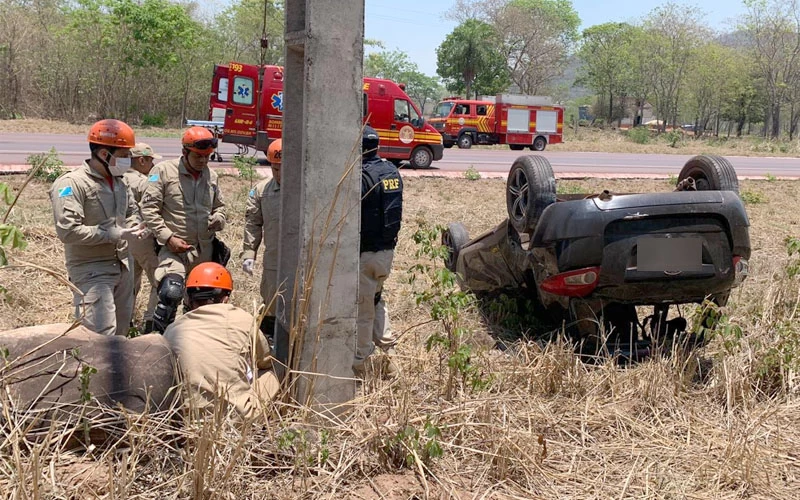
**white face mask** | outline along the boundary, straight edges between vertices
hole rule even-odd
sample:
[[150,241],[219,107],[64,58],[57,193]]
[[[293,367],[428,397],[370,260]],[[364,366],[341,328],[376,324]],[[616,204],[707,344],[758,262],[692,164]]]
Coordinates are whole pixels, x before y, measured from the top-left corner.
[[131,168],[131,158],[120,158],[114,157],[114,165],[109,164],[109,168],[110,172],[114,177],[118,177],[122,176],[125,172]]

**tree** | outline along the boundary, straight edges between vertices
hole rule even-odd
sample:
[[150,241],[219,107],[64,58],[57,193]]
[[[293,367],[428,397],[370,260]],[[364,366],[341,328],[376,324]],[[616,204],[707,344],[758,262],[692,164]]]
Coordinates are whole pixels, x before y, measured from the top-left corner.
[[[262,34],[265,31],[269,44],[266,55],[266,64],[282,64],[284,43],[283,42],[284,25],[283,2],[278,0],[243,0],[233,3],[215,19],[215,28],[222,44],[222,52],[226,55],[227,59],[250,64],[259,64],[261,49],[260,42]],[[264,12],[266,4],[266,29],[264,25],[265,16]]]
[[[722,46],[715,42],[709,42],[700,48],[690,64],[688,72],[692,75],[686,82],[686,97],[685,116],[690,117],[694,124],[696,136],[708,129],[713,119],[719,121],[722,117],[722,109],[725,103],[735,99],[735,95],[739,82],[739,73],[744,65],[736,63],[741,62],[741,57],[734,49]],[[718,123],[714,127],[716,134],[720,133]]]
[[[745,0],[748,9],[742,28],[749,34],[753,44],[752,50],[759,73],[764,82],[768,97],[767,115],[769,135],[774,138],[779,138],[781,131],[781,108],[786,104],[792,104],[793,116],[795,102],[791,100],[792,95],[800,94],[797,88],[800,84],[800,10],[797,0]],[[790,120],[796,123],[796,117],[792,116]]]
[[549,93],[556,78],[562,76],[567,63],[567,59],[579,37],[578,30],[580,19],[570,0],[511,0],[490,2],[486,4],[490,10],[488,14],[495,31],[501,35],[500,51],[506,62],[512,80],[523,93],[530,94]]
[[649,88],[649,92],[653,99],[657,117],[663,121],[661,127],[663,131],[669,121],[674,127],[678,121],[681,90],[686,80],[688,67],[703,39],[709,38],[710,34],[701,21],[702,14],[696,8],[669,3],[664,6],[656,8],[645,18],[643,26],[645,35],[639,48],[643,52],[640,57],[644,64],[644,76]]
[[437,49],[437,72],[449,90],[457,92],[463,91],[467,96],[480,93],[494,94],[505,89],[509,81],[505,62],[498,49],[498,38],[494,29],[488,24],[482,21],[470,19],[456,27]]
[[[625,118],[625,97],[631,94],[634,80],[638,79],[638,75],[634,73],[635,60],[633,54],[634,35],[636,28],[626,23],[606,23],[583,30],[582,41],[578,56],[583,65],[579,68],[577,84],[584,84],[596,92],[604,105],[599,115],[610,121]],[[615,113],[615,97],[618,102],[616,108],[619,111]]]
[[406,92],[417,104],[423,115],[428,102],[437,100],[441,93],[441,87],[437,78],[428,76],[419,71],[417,64],[410,61],[407,54],[398,50],[393,51],[383,51],[371,53],[365,57],[364,68],[364,76],[389,79],[400,83],[404,83],[406,87]]

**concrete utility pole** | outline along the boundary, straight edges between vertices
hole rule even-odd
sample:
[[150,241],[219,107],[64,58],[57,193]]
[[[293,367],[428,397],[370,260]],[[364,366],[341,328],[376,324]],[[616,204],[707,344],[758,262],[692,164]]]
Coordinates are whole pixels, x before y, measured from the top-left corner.
[[[297,369],[303,373],[294,379],[294,396],[300,401],[331,407],[354,398],[355,385],[351,368],[355,350],[359,256],[360,146],[362,115],[364,0],[286,0],[285,61],[282,182],[282,209],[278,280],[282,285],[284,301],[278,303],[277,354],[282,361],[294,356]],[[289,331],[299,333],[294,353],[290,353]]]

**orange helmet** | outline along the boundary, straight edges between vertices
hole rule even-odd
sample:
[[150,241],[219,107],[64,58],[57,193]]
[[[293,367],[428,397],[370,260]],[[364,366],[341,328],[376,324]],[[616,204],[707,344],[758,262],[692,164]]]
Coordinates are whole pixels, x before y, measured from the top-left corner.
[[192,288],[211,288],[232,291],[233,287],[232,277],[229,271],[223,266],[214,262],[207,262],[197,265],[189,274],[185,284],[187,291]]
[[282,139],[277,139],[270,143],[267,153],[267,158],[270,163],[282,163]]
[[93,124],[88,135],[88,142],[95,144],[119,148],[132,148],[136,144],[134,130],[128,125],[120,120],[112,119],[104,119]]
[[182,138],[182,145],[184,149],[191,151],[204,156],[210,155],[217,148],[218,140],[211,131],[203,127],[197,126],[193,126],[185,131]]

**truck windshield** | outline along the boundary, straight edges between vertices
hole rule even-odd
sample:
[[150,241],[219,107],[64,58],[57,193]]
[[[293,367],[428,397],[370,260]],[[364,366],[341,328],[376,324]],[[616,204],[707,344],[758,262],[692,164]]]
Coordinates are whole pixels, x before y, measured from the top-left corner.
[[449,116],[451,111],[455,104],[451,102],[440,102],[435,109],[432,115],[433,118],[443,118]]

